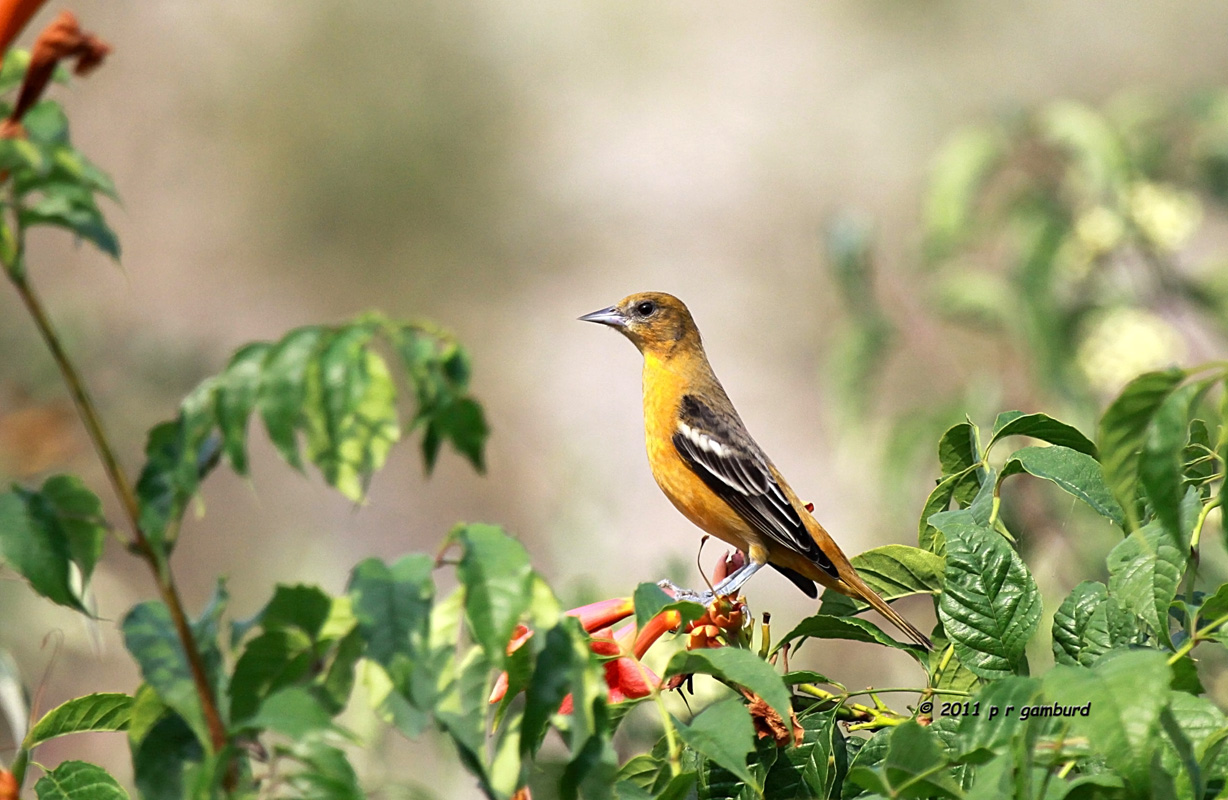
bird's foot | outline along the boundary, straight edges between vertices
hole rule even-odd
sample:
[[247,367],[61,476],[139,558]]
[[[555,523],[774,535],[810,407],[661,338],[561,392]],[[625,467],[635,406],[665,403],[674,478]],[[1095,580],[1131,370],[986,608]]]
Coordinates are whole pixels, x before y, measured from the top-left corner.
[[658,582],[658,586],[674,597],[675,600],[694,602],[698,603],[706,607],[713,601],[714,595],[712,591],[697,592],[693,590],[682,588],[667,579]]

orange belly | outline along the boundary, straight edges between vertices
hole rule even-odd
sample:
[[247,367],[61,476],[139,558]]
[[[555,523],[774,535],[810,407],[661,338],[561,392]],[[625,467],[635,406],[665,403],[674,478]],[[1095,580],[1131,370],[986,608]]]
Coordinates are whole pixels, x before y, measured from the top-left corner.
[[704,531],[744,551],[760,545],[761,539],[731,507],[713,493],[682,459],[673,445],[672,438],[677,429],[677,415],[682,393],[682,383],[659,362],[649,356],[645,361],[644,375],[645,387],[644,397],[645,427],[648,459],[656,482],[671,503],[689,520]]

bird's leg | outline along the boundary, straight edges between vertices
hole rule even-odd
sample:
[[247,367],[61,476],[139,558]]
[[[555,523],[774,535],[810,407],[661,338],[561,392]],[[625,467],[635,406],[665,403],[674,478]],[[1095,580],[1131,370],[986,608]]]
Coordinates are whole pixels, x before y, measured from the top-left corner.
[[658,586],[664,590],[672,594],[675,600],[694,602],[706,606],[712,602],[714,595],[712,591],[697,592],[693,590],[683,588],[678,586],[668,579],[665,579],[658,582]]
[[759,569],[763,567],[765,562],[758,561],[752,558],[749,562],[728,576],[714,587],[713,591],[716,595],[721,596],[736,594],[740,589]]

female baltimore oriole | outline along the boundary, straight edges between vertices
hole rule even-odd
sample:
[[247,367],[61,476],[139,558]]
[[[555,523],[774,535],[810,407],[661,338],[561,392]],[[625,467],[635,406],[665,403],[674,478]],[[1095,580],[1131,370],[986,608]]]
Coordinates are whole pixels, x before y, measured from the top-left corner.
[[930,649],[930,641],[863,581],[837,544],[808,511],[748,432],[707,360],[698,329],[684,303],[669,294],[652,292],[631,295],[615,305],[578,318],[615,328],[635,344],[644,357],[643,392],[647,453],[654,478],[673,505],[697,526],[748,554],[748,562],[714,587],[716,594],[732,594],[768,562],[812,598],[818,597],[814,581],[870,605],[918,644]]

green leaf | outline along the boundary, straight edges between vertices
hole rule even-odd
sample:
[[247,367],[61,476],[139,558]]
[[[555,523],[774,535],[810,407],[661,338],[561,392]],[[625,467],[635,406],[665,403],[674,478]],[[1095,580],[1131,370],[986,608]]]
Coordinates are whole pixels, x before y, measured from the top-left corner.
[[895,640],[871,622],[857,617],[835,617],[817,614],[804,619],[773,646],[773,652],[794,641],[810,638],[823,639],[840,639],[879,644],[905,651],[916,656],[924,651],[917,646]]
[[[318,587],[299,584],[295,585],[277,585],[272,598],[255,620],[267,631],[288,628],[298,629],[313,641],[318,640],[333,609],[333,600]],[[415,569],[412,574],[419,574]]]
[[303,417],[303,406],[306,395],[306,379],[308,368],[325,335],[323,329],[313,326],[299,328],[284,336],[268,353],[264,362],[262,378],[258,392],[257,404],[270,438],[286,462],[297,469],[302,468],[296,434]]
[[326,340],[318,357],[307,369],[307,392],[303,407],[308,458],[320,468],[326,480],[348,498],[356,502],[361,500],[371,475],[383,466],[391,447],[400,437],[395,388],[385,360],[367,348],[373,333],[366,326],[352,325],[339,330]]
[[1055,613],[1052,630],[1054,655],[1057,662],[1062,664],[1091,666],[1103,655],[1109,651],[1127,646],[1138,638],[1138,629],[1131,614],[1120,606],[1115,597],[1109,597],[1107,588],[1100,582],[1084,581],[1074,588]]
[[1147,431],[1152,419],[1165,400],[1185,378],[1185,371],[1171,369],[1166,371],[1146,373],[1130,382],[1104,413],[1099,426],[1099,454],[1106,482],[1126,514],[1128,528],[1133,529],[1138,523],[1137,502],[1140,460],[1147,437]]
[[966,667],[955,654],[953,646],[946,637],[941,625],[937,625],[930,638],[935,649],[926,655],[925,665],[929,680],[929,685],[936,689],[963,692],[975,692],[982,684],[981,679]]
[[297,632],[284,630],[270,630],[249,641],[235,665],[229,688],[231,700],[231,719],[238,723],[249,719],[260,709],[262,701],[273,692],[298,682],[308,675],[314,665],[314,653],[309,640]]
[[383,666],[401,693],[420,711],[430,710],[434,702],[437,678],[429,671],[432,628],[431,615],[435,589],[432,577],[434,561],[424,553],[406,556],[389,566],[374,558],[359,563],[353,570],[347,591],[351,598],[358,629],[366,642],[368,657]]
[[1228,614],[1228,583],[1220,585],[1215,593],[1205,598],[1198,610],[1198,626],[1202,626]]
[[551,715],[557,711],[571,687],[576,651],[576,636],[583,637],[576,624],[563,621],[545,634],[545,644],[535,660],[533,670],[526,689],[525,704],[521,733],[522,755],[529,756],[539,747]]
[[1188,559],[1188,549],[1175,547],[1171,539],[1157,521],[1134,532],[1112,549],[1107,558],[1110,573],[1109,586],[1110,593],[1123,607],[1141,619],[1148,629],[1164,643],[1171,645],[1168,610],[1174,599]]
[[216,464],[220,453],[220,441],[212,435],[213,419],[213,402],[212,383],[206,382],[185,399],[175,420],[157,425],[150,431],[146,447],[147,460],[136,485],[142,529],[159,555],[166,555],[174,544],[179,523],[190,501],[198,492],[200,483]]
[[1005,141],[997,129],[990,126],[971,126],[962,129],[948,139],[934,160],[925,205],[924,217],[928,255],[932,258],[944,256],[969,235],[972,227],[977,198],[983,185],[1006,153]]
[[1095,753],[1104,758],[1111,767],[1139,789],[1150,785],[1149,774],[1154,750],[1159,737],[1159,713],[1169,701],[1169,671],[1164,654],[1153,650],[1118,651],[1105,656],[1092,668],[1058,665],[1044,677],[1045,696],[1060,705],[1083,706],[1090,703],[1090,716],[1077,715],[1062,718],[1069,722],[1074,733],[1088,737]]
[[261,730],[272,730],[294,739],[298,739],[337,729],[332,723],[331,716],[312,694],[300,687],[288,687],[275,692],[261,703],[258,713],[247,722],[247,726]]
[[987,679],[1006,677],[1024,668],[1024,649],[1040,620],[1041,606],[1039,591],[1025,564],[1000,535],[975,521],[970,511],[962,510],[935,515],[930,521],[944,534],[947,545],[945,586],[938,605],[938,615],[961,663],[978,676]]
[[127,648],[139,665],[144,679],[164,703],[180,715],[191,728],[202,744],[210,742],[208,730],[187,659],[166,606],[156,601],[148,601],[134,607],[124,619],[121,627]]
[[896,798],[962,797],[962,792],[950,775],[939,770],[948,763],[941,746],[932,732],[910,720],[892,729],[888,736],[886,753],[881,763],[872,767],[855,762],[848,774],[849,780],[871,791]]
[[[944,558],[929,551],[903,545],[891,544],[866,551],[852,558],[851,563],[868,585],[887,601],[919,594],[937,595],[941,592],[945,568]],[[869,605],[829,589],[824,592],[819,613],[837,616],[846,616],[865,610]]]
[[1157,518],[1177,546],[1188,546],[1182,539],[1181,506],[1184,490],[1183,459],[1191,407],[1210,386],[1208,382],[1197,382],[1175,389],[1166,397],[1155,412],[1147,429],[1143,455],[1139,463],[1139,478]]
[[1095,458],[1097,454],[1095,444],[1076,428],[1042,413],[1023,414],[1017,411],[1000,413],[995,421],[991,438],[986,448],[986,452],[997,442],[1009,436],[1026,436],[1071,449]]
[[966,476],[974,471],[976,467],[970,467],[964,472],[943,477],[929,496],[922,510],[918,527],[918,543],[921,548],[940,556],[945,555],[945,545],[940,532],[929,523],[929,519],[935,514],[948,510],[956,487]]
[[482,473],[485,469],[484,456],[484,445],[490,431],[481,406],[474,400],[466,397],[458,399],[438,410],[431,421],[432,426],[445,440],[450,441],[455,449],[469,460],[476,470]]
[[706,674],[746,688],[763,698],[783,719],[788,719],[792,708],[788,691],[785,687],[780,676],[771,665],[749,650],[727,647],[713,649],[686,651],[675,654],[668,663],[664,677],[687,674]]
[[1035,679],[1012,676],[991,683],[970,702],[979,703],[980,715],[968,715],[960,718],[954,741],[959,760],[968,763],[984,763],[994,756],[1008,749],[1018,728],[1023,723],[1017,710],[1037,703],[1041,690],[1041,682]]
[[99,731],[122,731],[127,729],[133,698],[123,693],[97,693],[72,699],[45,714],[27,734],[22,744],[23,749],[30,750],[51,739],[73,733]]
[[652,583],[642,583],[637,586],[633,597],[636,616],[636,624],[637,630],[643,629],[646,624],[664,608],[675,601],[658,586]]
[[224,372],[219,376],[216,386],[216,411],[217,423],[223,437],[224,450],[235,472],[241,475],[248,475],[247,442],[248,419],[256,403],[263,376],[263,368],[272,348],[268,343],[259,342],[247,345],[239,349],[232,357]]
[[100,767],[83,761],[65,761],[39,779],[35,786],[36,795],[41,800],[127,800],[128,794],[110,774]]
[[952,488],[952,497],[963,506],[969,504],[979,491],[980,482],[975,469],[981,462],[981,457],[977,447],[978,431],[976,426],[969,421],[952,426],[941,437],[938,447],[938,455],[944,477],[962,474],[964,477],[956,481]]
[[465,603],[466,617],[476,640],[495,663],[502,663],[506,649],[519,618],[527,609],[531,600],[532,572],[524,546],[496,526],[473,524],[458,529],[457,537],[465,549],[456,573],[465,588]]
[[88,582],[103,551],[107,530],[100,499],[76,476],[58,475],[47,479],[41,487],[40,494],[45,504],[46,522],[58,525],[67,539],[71,559],[80,569],[84,581]]
[[170,713],[160,719],[140,741],[133,743],[133,777],[140,796],[146,800],[180,800],[187,797],[199,797],[193,792],[199,783],[209,778],[204,753],[200,741],[180,716]]
[[83,604],[71,586],[69,565],[71,556],[69,541],[64,529],[45,513],[37,513],[42,500],[37,493],[19,492],[0,494],[0,558],[25,578],[36,592],[56,603],[85,612]]
[[43,194],[38,200],[19,208],[17,217],[19,225],[24,228],[41,225],[59,227],[70,231],[80,238],[91,243],[104,253],[118,260],[120,255],[119,239],[106,222],[89,189],[72,184],[43,182],[39,187]]
[[711,705],[697,716],[688,727],[674,718],[674,724],[678,735],[686,745],[735,775],[750,786],[758,787],[759,783],[747,767],[747,757],[754,749],[755,736],[754,728],[747,710],[738,699],[730,699]]
[[1054,445],[1023,448],[1013,453],[1000,472],[998,479],[999,485],[1006,477],[1023,472],[1053,482],[1069,494],[1083,501],[1099,514],[1120,527],[1124,525],[1124,512],[1105,483],[1100,465],[1089,455],[1063,446]]

